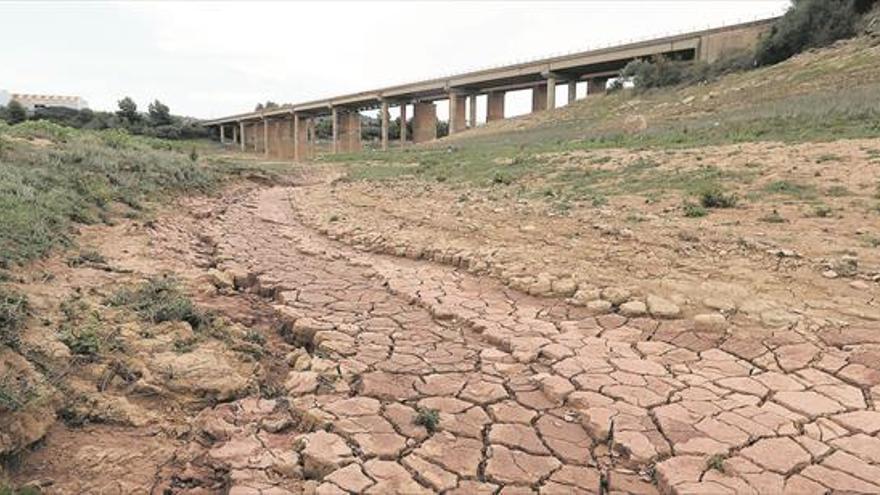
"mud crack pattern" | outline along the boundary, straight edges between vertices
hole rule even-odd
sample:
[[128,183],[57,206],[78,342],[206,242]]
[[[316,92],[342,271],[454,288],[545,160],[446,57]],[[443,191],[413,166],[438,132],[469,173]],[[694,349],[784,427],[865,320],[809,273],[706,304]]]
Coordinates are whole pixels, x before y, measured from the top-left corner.
[[[610,315],[596,317],[563,302],[526,296],[496,282],[436,264],[361,252],[311,231],[295,221],[288,187],[256,190],[204,223],[204,234],[217,242],[218,268],[235,275],[237,284],[272,301],[286,339],[306,350],[295,361],[280,395],[271,399],[248,398],[204,411],[198,420],[200,434],[162,474],[159,487],[186,493],[187,481],[222,471],[229,493],[286,493],[303,490],[324,494],[351,493],[544,493],[769,493],[880,493],[880,415],[874,409],[880,375],[839,348],[793,334],[772,350],[748,339],[720,339],[695,332],[687,323]],[[436,431],[430,431],[418,416],[437,411]]]

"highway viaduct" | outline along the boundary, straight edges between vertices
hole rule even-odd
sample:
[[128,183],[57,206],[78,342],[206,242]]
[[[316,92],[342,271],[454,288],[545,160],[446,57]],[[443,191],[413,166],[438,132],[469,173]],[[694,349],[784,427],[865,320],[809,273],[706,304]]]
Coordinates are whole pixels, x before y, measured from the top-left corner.
[[421,143],[437,139],[436,101],[449,100],[449,134],[455,134],[477,126],[477,95],[487,95],[486,122],[505,119],[505,92],[532,89],[532,112],[556,108],[556,86],[562,84],[568,85],[568,103],[574,102],[576,83],[587,81],[587,96],[604,93],[608,79],[616,76],[631,60],[661,56],[684,60],[714,61],[732,52],[753,48],[776,19],[773,18],[643,41],[433,79],[225,117],[204,122],[204,126],[215,129],[222,143],[236,145],[243,151],[252,151],[280,159],[307,160],[316,154],[315,118],[323,116],[331,116],[332,137],[329,150],[334,153],[361,150],[361,111],[378,109],[381,122],[381,146],[383,150],[389,147],[389,106],[399,106],[402,124],[407,122],[407,108],[412,108],[412,136],[407,136],[407,125],[401,125],[400,142]]

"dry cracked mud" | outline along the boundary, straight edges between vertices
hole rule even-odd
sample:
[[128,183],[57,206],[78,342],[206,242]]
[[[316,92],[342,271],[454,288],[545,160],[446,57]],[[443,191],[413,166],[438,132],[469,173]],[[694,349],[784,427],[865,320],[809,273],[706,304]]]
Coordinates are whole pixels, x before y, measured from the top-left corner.
[[[192,238],[209,247],[210,269],[235,282],[238,298],[270,310],[282,341],[272,334],[266,346],[285,363],[272,391],[240,393],[218,398],[191,418],[176,436],[149,427],[121,429],[107,446],[81,430],[49,433],[44,445],[27,456],[16,480],[53,479],[47,492],[280,494],[285,493],[504,493],[769,493],[880,493],[880,413],[875,411],[880,379],[871,344],[877,342],[876,329],[847,327],[817,338],[789,328],[776,328],[755,336],[689,320],[603,314],[557,299],[530,296],[455,266],[367,252],[330,239],[300,223],[292,205],[295,187],[270,187],[239,192],[220,200],[190,200],[196,214],[163,220],[152,235],[152,256],[186,259]],[[237,364],[214,378],[224,382],[250,377]],[[141,477],[126,476],[124,467],[136,464]],[[196,280],[200,272],[193,268],[186,276]]]

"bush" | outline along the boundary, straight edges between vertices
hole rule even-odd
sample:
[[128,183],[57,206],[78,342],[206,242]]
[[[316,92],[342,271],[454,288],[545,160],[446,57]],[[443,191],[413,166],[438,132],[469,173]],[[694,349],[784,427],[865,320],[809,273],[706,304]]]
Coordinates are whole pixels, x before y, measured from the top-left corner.
[[703,207],[697,204],[691,202],[687,202],[683,204],[684,216],[688,218],[696,218],[705,217],[709,212]]
[[729,194],[725,193],[719,188],[711,188],[702,192],[700,196],[700,204],[706,208],[731,208],[735,207],[738,201],[738,197],[734,194]]
[[759,65],[769,65],[783,61],[807,49],[826,46],[840,39],[851,37],[856,34],[856,27],[862,12],[873,2],[861,0],[795,0],[793,5],[775,25],[760,43],[756,52],[756,60]]
[[20,330],[24,324],[28,309],[28,301],[26,296],[0,287],[0,345],[16,348],[20,345]]
[[151,278],[133,290],[127,289],[120,290],[107,302],[114,306],[126,306],[137,312],[141,317],[154,323],[160,323],[168,321],[183,321],[189,323],[193,329],[199,329],[209,325],[211,321],[210,315],[198,308],[183,292],[176,278],[169,276]]
[[713,81],[725,75],[750,69],[754,67],[754,54],[741,51],[731,53],[711,63],[696,61],[676,61],[663,57],[658,57],[650,61],[641,59],[630,62],[622,71],[621,77],[631,79],[636,90],[641,90],[685,84],[689,85]]

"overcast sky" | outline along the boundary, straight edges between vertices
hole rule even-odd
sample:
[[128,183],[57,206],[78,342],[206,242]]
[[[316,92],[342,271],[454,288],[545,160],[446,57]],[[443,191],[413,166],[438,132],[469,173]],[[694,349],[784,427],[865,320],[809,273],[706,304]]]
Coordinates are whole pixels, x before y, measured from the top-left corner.
[[[16,93],[44,93],[83,96],[93,109],[115,109],[117,100],[130,94],[144,110],[148,101],[158,98],[170,106],[173,113],[208,118],[252,110],[257,101],[296,102],[320,98],[608,44],[766,17],[784,12],[789,0],[736,0],[616,1],[548,2],[241,2],[40,2],[0,3],[0,45],[5,47],[0,68],[0,88]],[[524,111],[528,98],[508,102],[508,114]]]

